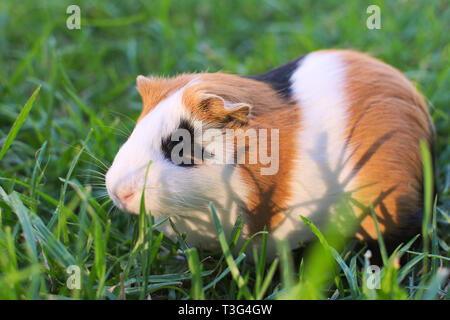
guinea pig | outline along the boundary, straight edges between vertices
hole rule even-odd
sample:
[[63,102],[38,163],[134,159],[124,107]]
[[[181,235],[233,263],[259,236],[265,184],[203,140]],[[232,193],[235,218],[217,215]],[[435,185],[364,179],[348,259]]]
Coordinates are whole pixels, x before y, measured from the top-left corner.
[[[143,101],[142,112],[131,135],[118,152],[106,176],[107,191],[114,204],[124,211],[138,215],[142,193],[145,192],[145,208],[157,219],[170,217],[178,231],[186,234],[186,240],[190,245],[210,250],[220,248],[209,204],[213,202],[226,235],[230,233],[239,214],[243,222],[241,242],[265,228],[268,232],[267,257],[276,256],[276,239],[286,239],[293,249],[313,239],[314,235],[299,216],[307,217],[320,229],[332,220],[339,229],[357,223],[352,236],[370,241],[378,237],[369,207],[373,207],[384,239],[406,239],[418,233],[423,213],[423,174],[420,141],[425,141],[433,150],[434,128],[424,99],[411,82],[398,70],[368,55],[350,50],[322,50],[310,53],[260,75],[246,77],[219,72],[183,74],[170,78],[137,76],[137,89]],[[161,232],[170,237],[177,236],[168,222],[161,224]]]

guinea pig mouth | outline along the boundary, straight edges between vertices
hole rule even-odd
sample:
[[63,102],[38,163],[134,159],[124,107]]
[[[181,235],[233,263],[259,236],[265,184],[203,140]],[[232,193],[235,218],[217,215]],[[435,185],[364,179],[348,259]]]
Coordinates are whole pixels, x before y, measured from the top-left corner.
[[132,214],[139,214],[139,203],[134,203],[137,201],[127,202],[120,202],[119,200],[118,204],[116,204],[119,209],[125,212]]
[[117,195],[109,189],[107,189],[108,194],[114,205],[115,206],[121,210],[126,212],[133,213],[130,205],[132,201],[136,196],[136,194],[132,193],[126,194],[121,196]]

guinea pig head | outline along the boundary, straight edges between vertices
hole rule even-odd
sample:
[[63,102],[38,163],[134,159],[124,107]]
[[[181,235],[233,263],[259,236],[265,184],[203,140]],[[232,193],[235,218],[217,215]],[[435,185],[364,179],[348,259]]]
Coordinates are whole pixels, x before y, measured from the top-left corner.
[[106,175],[106,185],[108,193],[114,204],[123,210],[135,214],[139,214],[142,195],[144,193],[146,210],[157,216],[188,215],[190,210],[206,209],[209,203],[218,196],[227,197],[225,190],[234,190],[235,186],[224,187],[224,180],[233,185],[233,167],[227,165],[235,150],[226,150],[223,143],[218,144],[219,139],[211,139],[211,131],[218,137],[222,136],[226,128],[243,127],[247,125],[251,106],[236,95],[228,94],[222,88],[220,79],[204,79],[201,74],[190,74],[168,79],[137,77],[137,88],[142,98],[143,106],[142,112],[133,131],[126,142],[122,145]]

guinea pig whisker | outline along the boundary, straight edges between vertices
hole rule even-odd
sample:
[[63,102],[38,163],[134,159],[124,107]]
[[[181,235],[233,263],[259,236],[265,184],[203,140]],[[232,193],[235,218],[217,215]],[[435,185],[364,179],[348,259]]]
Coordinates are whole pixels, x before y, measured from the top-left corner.
[[100,196],[95,199],[99,201],[109,198],[108,197],[108,195],[102,195],[104,196]]
[[93,185],[89,184],[90,188],[92,188],[92,191],[97,193],[99,192],[103,192],[101,191],[105,190],[105,187],[101,185]]
[[78,177],[87,178],[102,180],[102,181],[105,180],[105,176],[101,175],[97,173],[88,172],[84,171],[80,172],[82,173],[77,174]]
[[113,130],[112,133],[118,136],[119,136],[123,137],[122,136],[127,138],[128,136],[129,138],[130,133],[125,132],[125,131],[120,128],[115,127],[111,126],[105,126],[105,127]]
[[114,209],[118,209],[114,204],[112,205],[111,206],[108,210],[107,213],[107,215],[111,215],[111,213],[112,213]]
[[100,172],[96,172],[95,170],[87,171],[89,170],[83,170],[81,175],[79,176],[92,177],[97,177],[104,178],[105,176],[106,175]]
[[105,187],[105,189],[97,190],[94,192],[99,195],[100,194],[104,195],[108,195],[108,193],[106,189]]
[[84,184],[92,186],[96,186],[97,187],[99,186],[104,188],[105,189],[106,189],[106,185],[104,181],[102,179],[98,178],[96,179],[92,179],[94,180],[84,183]]
[[103,204],[103,205],[108,204],[113,202],[111,201],[113,200],[110,199],[106,200]]
[[109,165],[106,164],[95,156],[93,153],[86,149],[85,148],[84,152],[89,155],[89,156],[95,160],[95,162],[102,165],[104,169],[108,170],[109,169]]
[[[97,176],[90,174],[78,174],[77,177],[90,181],[92,181],[100,183],[104,183],[105,179],[105,178],[101,176]],[[86,184],[88,183],[87,181]]]
[[100,208],[103,209],[108,206],[108,210],[110,206],[114,206],[114,204],[113,204],[111,199],[109,199],[105,200],[101,205]]
[[[101,176],[90,174],[81,173],[76,175],[78,177],[84,179],[88,181],[92,181],[94,183],[104,183],[105,179],[103,176]],[[86,184],[91,184],[91,182],[86,182]]]
[[79,161],[88,165],[95,166],[96,169],[97,167],[98,172],[106,173],[108,169],[109,168],[104,167],[98,163],[95,162],[82,159],[79,160]]
[[107,192],[102,190],[100,190],[94,193],[96,194],[92,196],[95,196],[93,197],[100,198],[104,198],[109,196]]
[[84,171],[91,172],[97,174],[98,174],[104,177],[105,175],[106,177],[106,174],[102,172],[94,170],[95,169],[87,169]]
[[[131,123],[135,124],[135,119],[134,121],[131,117],[124,113],[117,111],[113,110],[109,110],[110,113],[112,114],[119,115],[119,116],[127,118]],[[122,121],[118,122],[122,124],[124,125]]]
[[97,187],[101,187],[105,188],[106,187],[104,183],[89,183],[90,186]]

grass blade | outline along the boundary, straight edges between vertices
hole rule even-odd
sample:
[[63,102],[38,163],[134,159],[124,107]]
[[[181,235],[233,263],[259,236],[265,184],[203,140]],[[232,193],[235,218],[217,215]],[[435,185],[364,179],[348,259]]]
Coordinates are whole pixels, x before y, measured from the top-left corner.
[[7,136],[4,144],[0,150],[0,160],[2,159],[9,148],[16,137],[20,129],[27,117],[39,92],[41,87],[39,86],[34,92],[27,102],[12,126]]
[[187,249],[186,253],[188,257],[188,262],[189,268],[191,272],[191,298],[197,300],[204,300],[204,295],[201,274],[202,270],[202,266],[199,260],[197,250],[194,248],[192,248],[188,250]]
[[354,278],[350,269],[342,258],[336,250],[330,246],[328,242],[319,229],[309,220],[305,217],[301,216],[301,218],[318,238],[320,242],[326,250],[331,254],[342,270],[349,284],[351,293],[353,298],[357,298],[360,294],[357,284],[357,280]]
[[224,232],[217,215],[214,204],[210,201],[210,207],[213,218],[218,235],[219,241],[226,261],[231,272],[233,278],[237,285],[239,289],[243,291],[244,296],[248,299],[253,299],[249,289],[248,288],[244,279],[241,275],[231,254]]
[[370,206],[370,210],[374,223],[377,235],[377,240],[379,244],[382,260],[384,265],[387,266],[388,264],[388,257],[386,247],[381,233],[376,215],[372,203]]

